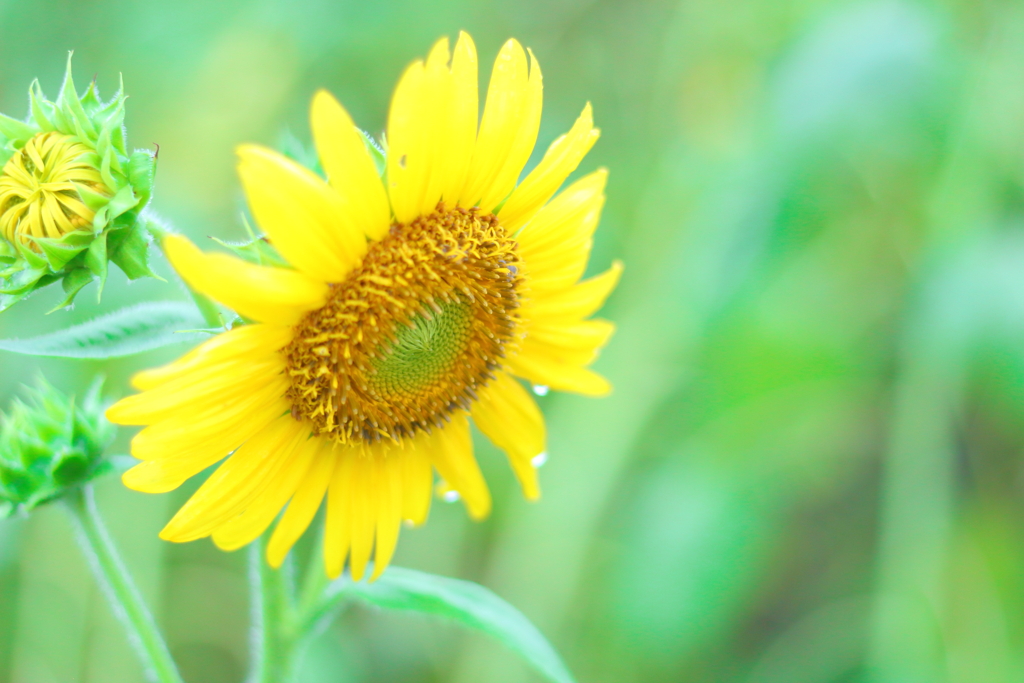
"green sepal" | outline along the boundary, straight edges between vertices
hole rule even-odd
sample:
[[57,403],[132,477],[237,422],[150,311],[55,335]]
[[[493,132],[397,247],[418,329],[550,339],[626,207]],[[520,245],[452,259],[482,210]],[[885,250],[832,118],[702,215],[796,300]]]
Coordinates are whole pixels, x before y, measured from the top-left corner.
[[14,246],[2,239],[0,239],[0,263],[9,262],[7,263],[12,263],[18,258],[18,251]]
[[51,309],[48,313],[52,313],[63,308],[70,306],[79,292],[86,286],[92,282],[95,276],[88,268],[78,268],[67,273],[62,280],[62,288],[66,295],[63,301]]
[[47,273],[44,269],[22,269],[9,276],[0,280],[0,294],[13,295],[26,294],[32,291],[40,280],[46,277]]
[[54,107],[50,102],[46,101],[41,89],[38,79],[33,81],[30,87],[30,115],[41,132],[48,132],[57,130],[57,127],[52,120]]
[[81,231],[75,231],[66,234],[60,238],[33,238],[33,242],[39,246],[46,260],[46,264],[52,272],[59,272],[65,268],[70,261],[90,246],[90,243],[94,241],[95,237],[91,232]]
[[45,257],[41,254],[34,251],[27,245],[19,242],[15,245],[19,252],[20,258],[26,262],[28,268],[35,269],[47,269],[47,263]]
[[13,497],[18,497],[27,498],[36,486],[34,479],[29,473],[22,469],[18,468],[13,465],[0,470],[0,483],[8,494]]
[[114,262],[126,275],[131,281],[144,277],[152,277],[158,279],[163,279],[151,271],[148,260],[150,239],[143,220],[138,220],[130,226],[110,231],[108,239],[108,252],[110,261]]
[[137,150],[129,157],[127,174],[129,182],[135,191],[140,208],[147,205],[152,195],[157,161],[157,155],[146,150]]
[[98,193],[86,186],[76,183],[74,183],[81,199],[90,210],[97,212],[109,203],[110,197],[106,195]]
[[97,302],[101,299],[108,272],[108,244],[107,244],[109,232],[99,235],[93,240],[85,254],[84,262],[89,271],[98,278],[99,282],[97,297]]
[[213,236],[213,240],[245,261],[259,265],[273,266],[281,268],[292,268],[292,267],[265,238],[257,238],[247,242],[238,243],[226,242]]
[[386,153],[380,144],[367,132],[360,129],[359,131],[362,135],[363,142],[373,161],[379,176],[383,177],[386,169]]
[[35,135],[37,131],[29,125],[0,113],[0,132],[8,141],[22,145],[29,139]]
[[87,116],[91,119],[99,112],[103,105],[99,98],[98,87],[94,78],[90,83],[85,93],[80,99],[81,105]]
[[84,109],[74,85],[72,74],[72,58],[73,52],[69,51],[67,60],[65,76],[56,104],[62,109],[66,117],[71,120],[80,137],[87,140],[95,138],[96,130]]
[[97,211],[93,223],[95,231],[99,232],[104,229],[117,218],[122,215],[133,209],[139,204],[139,200],[134,193],[131,185],[125,185],[113,196],[110,199],[104,207]]

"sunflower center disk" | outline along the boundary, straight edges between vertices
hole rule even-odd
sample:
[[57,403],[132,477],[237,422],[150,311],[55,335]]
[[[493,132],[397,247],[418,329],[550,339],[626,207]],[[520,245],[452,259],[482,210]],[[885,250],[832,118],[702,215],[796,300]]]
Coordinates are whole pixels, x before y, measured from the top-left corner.
[[297,325],[294,340],[283,350],[291,383],[287,396],[292,401],[292,416],[311,422],[314,432],[342,443],[394,441],[443,425],[453,411],[470,407],[480,388],[493,378],[515,337],[522,277],[514,244],[495,217],[472,210],[447,210],[440,204],[437,210],[406,225],[394,225],[387,236],[371,245],[362,263],[344,281],[331,285],[327,305],[310,313]]

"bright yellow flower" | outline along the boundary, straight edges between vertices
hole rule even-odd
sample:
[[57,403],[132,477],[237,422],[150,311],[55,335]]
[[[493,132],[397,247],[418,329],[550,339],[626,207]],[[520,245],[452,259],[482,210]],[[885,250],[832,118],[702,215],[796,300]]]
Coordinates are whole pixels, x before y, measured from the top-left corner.
[[210,536],[222,549],[237,549],[258,537],[284,510],[268,545],[268,561],[278,567],[327,497],[325,558],[328,575],[338,576],[347,558],[357,581],[374,554],[376,577],[390,561],[403,519],[419,525],[427,518],[436,470],[443,490],[458,493],[474,519],[488,515],[492,501],[472,451],[469,419],[507,454],[528,499],[540,496],[535,466],[546,445],[542,414],[521,381],[589,395],[607,394],[608,382],[586,368],[614,330],[611,322],[585,319],[597,310],[618,281],[621,265],[580,284],[604,199],[605,171],[582,177],[548,202],[597,139],[588,104],[569,133],[555,141],[537,167],[516,185],[536,140],[541,112],[541,72],[514,39],[505,44],[496,61],[478,129],[477,57],[471,37],[462,33],[452,55],[446,39],[406,70],[395,91],[388,121],[386,171],[383,182],[358,130],[342,106],[324,91],[312,101],[311,126],[327,181],[270,149],[242,146],[239,170],[254,218],[293,269],[254,265],[224,254],[204,254],[182,237],[167,237],[166,248],[176,269],[191,286],[256,322],[219,335],[167,367],[139,373],[132,382],[141,392],[112,406],[107,416],[116,423],[147,425],[132,441],[132,453],[143,462],[123,477],[128,487],[145,492],[166,492],[232,453],[160,533],[167,540],[183,542]]
[[12,244],[19,243],[40,252],[31,238],[58,238],[76,230],[91,229],[95,212],[84,203],[80,196],[80,187],[105,196],[111,195],[112,191],[105,187],[96,163],[88,157],[97,157],[92,149],[73,137],[52,131],[37,134],[10,157],[0,174],[0,235]]

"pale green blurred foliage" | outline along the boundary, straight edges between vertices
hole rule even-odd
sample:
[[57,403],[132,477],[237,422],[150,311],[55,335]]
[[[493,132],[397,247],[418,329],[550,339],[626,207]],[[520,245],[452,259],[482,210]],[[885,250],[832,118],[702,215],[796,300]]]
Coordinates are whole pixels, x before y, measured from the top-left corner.
[[[583,683],[1006,683],[1024,675],[1024,354],[1024,4],[1007,1],[780,2],[776,0],[647,2],[569,0],[479,3],[268,1],[204,3],[0,3],[0,111],[21,116],[26,84],[35,77],[55,89],[70,47],[78,68],[108,84],[124,73],[131,141],[161,144],[154,209],[192,237],[240,238],[242,208],[231,148],[242,140],[278,144],[287,131],[307,142],[306,107],[315,88],[328,87],[373,133],[382,130],[391,89],[404,65],[462,27],[477,39],[484,74],[504,38],[515,36],[535,50],[547,85],[541,147],[567,128],[588,99],[604,135],[583,167],[610,167],[609,199],[593,256],[594,273],[622,257],[627,274],[605,313],[620,329],[597,365],[617,386],[604,401],[553,395],[540,400],[550,420],[550,462],[542,469],[543,501],[526,504],[500,456],[481,439],[478,450],[496,495],[495,515],[482,525],[469,522],[461,507],[437,503],[427,527],[402,533],[396,564],[480,581],[524,611],[554,642]],[[141,682],[141,671],[78,555],[60,510],[41,509],[28,520],[0,524],[0,683]],[[175,547],[157,540],[157,530],[194,487],[164,496],[137,495],[110,478],[99,486],[100,504],[191,683],[241,682],[245,669],[248,614],[244,553],[223,554],[206,541]],[[505,683],[536,680],[510,654],[480,637],[420,618],[356,609],[316,640],[304,667],[303,681]],[[112,275],[101,305],[81,296],[75,311],[44,316],[58,294],[45,292],[0,316],[2,337],[51,330],[121,304],[185,294],[156,280],[127,285]],[[168,351],[114,363],[41,362],[45,375],[65,390],[80,390],[101,369],[121,393],[131,372],[173,357]],[[3,354],[4,397],[35,376],[36,364]]]

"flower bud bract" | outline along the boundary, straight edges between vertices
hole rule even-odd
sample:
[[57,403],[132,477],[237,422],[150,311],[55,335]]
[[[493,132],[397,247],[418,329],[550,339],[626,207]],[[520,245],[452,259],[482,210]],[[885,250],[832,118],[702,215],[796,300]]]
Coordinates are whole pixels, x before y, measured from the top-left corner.
[[102,416],[101,392],[102,380],[95,381],[81,400],[64,394],[40,379],[36,388],[27,390],[26,400],[15,399],[6,414],[0,414],[0,519],[21,511],[27,511],[61,496],[67,490],[81,485],[111,470],[112,466],[102,455],[113,437],[115,428]]
[[94,280],[99,280],[101,292],[111,261],[133,279],[151,275],[147,253],[149,239],[140,215],[151,196],[157,156],[148,150],[127,152],[124,122],[126,96],[122,89],[108,102],[101,101],[94,81],[81,96],[74,87],[69,56],[64,82],[56,102],[46,99],[37,80],[29,87],[29,117],[22,121],[0,114],[0,312],[43,286],[61,281],[65,295],[58,308],[69,305],[80,290]]

